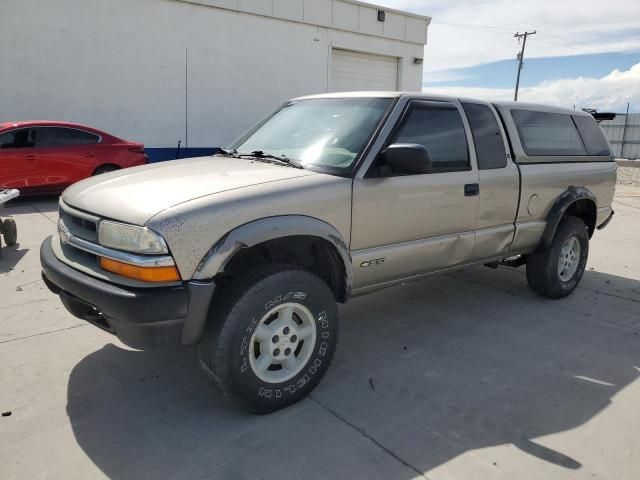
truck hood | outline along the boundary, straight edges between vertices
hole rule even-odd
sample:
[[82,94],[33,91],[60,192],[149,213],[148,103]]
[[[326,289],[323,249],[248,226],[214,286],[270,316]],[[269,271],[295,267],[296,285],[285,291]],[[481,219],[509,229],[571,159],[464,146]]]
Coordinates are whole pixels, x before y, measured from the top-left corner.
[[77,183],[65,190],[62,196],[63,201],[71,206],[103,217],[139,225],[143,225],[156,214],[175,205],[198,198],[239,188],[319,174],[310,171],[245,159],[238,159],[226,157],[201,157],[190,159],[164,162],[121,170],[92,177]]

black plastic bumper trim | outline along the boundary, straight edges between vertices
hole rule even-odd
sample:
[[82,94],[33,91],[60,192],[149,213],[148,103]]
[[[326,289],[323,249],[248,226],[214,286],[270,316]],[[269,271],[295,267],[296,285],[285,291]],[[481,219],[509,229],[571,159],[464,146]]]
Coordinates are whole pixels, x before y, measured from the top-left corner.
[[604,222],[597,227],[598,230],[602,230],[603,229],[609,224],[613,217],[615,213],[613,210],[612,210],[610,214]]
[[52,292],[64,297],[63,303],[69,312],[103,329],[105,324],[97,315],[104,317],[106,324],[126,345],[142,349],[161,345],[194,344],[200,340],[207,318],[209,305],[215,289],[214,282],[186,282],[179,286],[139,288],[126,287],[103,281],[76,270],[62,262],[55,255],[51,246],[51,236],[42,243],[40,256],[45,283]]

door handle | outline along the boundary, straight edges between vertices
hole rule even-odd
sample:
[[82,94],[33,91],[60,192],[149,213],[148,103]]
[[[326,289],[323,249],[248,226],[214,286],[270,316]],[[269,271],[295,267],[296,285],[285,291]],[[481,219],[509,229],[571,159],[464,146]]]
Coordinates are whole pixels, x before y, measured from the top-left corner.
[[85,157],[94,157],[94,154],[89,152],[88,152],[81,154]]
[[26,159],[30,161],[36,160],[35,159],[35,155],[26,155]]
[[464,187],[464,195],[467,196],[475,196],[479,195],[479,185],[478,183],[474,183],[472,184],[465,184]]

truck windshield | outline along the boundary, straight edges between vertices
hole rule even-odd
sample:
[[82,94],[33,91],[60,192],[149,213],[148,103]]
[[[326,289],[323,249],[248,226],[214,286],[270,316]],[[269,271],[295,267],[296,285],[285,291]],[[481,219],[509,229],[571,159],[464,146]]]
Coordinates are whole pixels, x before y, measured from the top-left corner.
[[353,167],[354,161],[364,147],[383,117],[392,102],[391,98],[370,98],[317,98],[288,102],[264,121],[230,147],[240,154],[260,151],[266,154],[290,158],[304,166],[319,167],[330,171],[341,172],[349,171]]

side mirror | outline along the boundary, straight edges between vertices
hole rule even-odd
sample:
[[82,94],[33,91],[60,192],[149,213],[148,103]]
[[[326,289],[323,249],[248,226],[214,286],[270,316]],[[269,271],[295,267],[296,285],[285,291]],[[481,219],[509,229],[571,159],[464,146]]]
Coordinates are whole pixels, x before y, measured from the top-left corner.
[[384,164],[388,165],[395,174],[421,174],[428,173],[431,169],[431,160],[429,152],[425,146],[418,144],[397,143],[389,146],[381,153],[381,157]]

